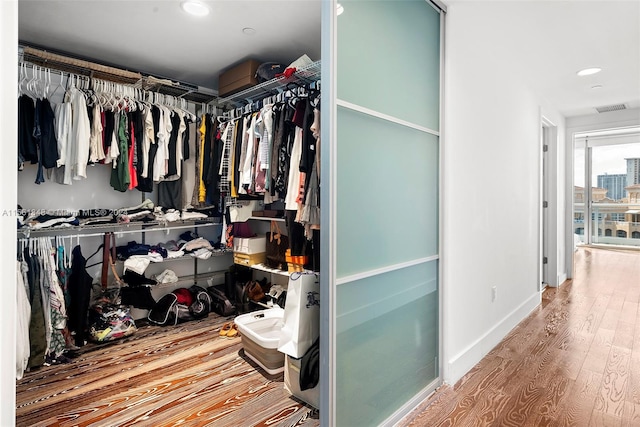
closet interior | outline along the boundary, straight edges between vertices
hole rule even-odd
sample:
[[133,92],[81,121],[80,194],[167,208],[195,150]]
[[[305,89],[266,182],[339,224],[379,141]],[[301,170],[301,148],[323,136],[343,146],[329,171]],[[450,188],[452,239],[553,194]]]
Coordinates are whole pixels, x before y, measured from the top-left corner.
[[[19,50],[18,110],[19,114],[17,235],[18,319],[17,377],[18,381],[18,425],[41,421],[26,416],[37,398],[28,384],[47,379],[46,369],[68,369],[111,352],[122,355],[124,363],[134,363],[150,354],[126,354],[138,339],[179,339],[180,330],[192,341],[195,329],[202,333],[194,345],[204,342],[215,346],[210,359],[229,358],[259,373],[271,387],[282,388],[281,399],[293,399],[295,417],[308,418],[318,408],[318,368],[320,237],[320,59],[311,59],[303,52],[291,52],[291,63],[262,62],[262,75],[253,72],[250,86],[218,97],[214,90],[169,79],[101,63],[100,58],[80,59],[76,56],[50,52],[66,46],[32,46],[25,42]],[[209,407],[202,419],[224,424]],[[56,412],[49,408],[46,415],[52,420]],[[230,379],[219,373],[222,383]]]

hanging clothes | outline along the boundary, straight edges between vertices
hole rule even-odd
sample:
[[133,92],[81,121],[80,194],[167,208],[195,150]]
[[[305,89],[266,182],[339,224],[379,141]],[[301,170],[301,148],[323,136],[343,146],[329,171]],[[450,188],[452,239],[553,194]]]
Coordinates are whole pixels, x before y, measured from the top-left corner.
[[89,306],[89,302],[92,283],[92,277],[86,272],[86,260],[82,254],[79,244],[72,250],[72,258],[71,273],[69,277],[68,286],[70,298],[70,305],[68,313],[68,326],[69,330],[74,337],[75,346],[84,346],[86,338],[87,318],[86,314]]
[[198,200],[197,198],[198,205],[204,203],[206,199],[206,186],[203,177],[205,166],[206,150],[205,146],[206,142],[206,135],[207,119],[206,115],[203,115],[199,128],[199,148],[198,152],[199,158],[198,183]]
[[197,165],[196,161],[197,157],[196,143],[197,135],[196,122],[190,122],[185,133],[185,139],[186,147],[184,151],[186,155],[182,167],[182,201],[180,209],[187,209],[195,206],[192,201],[194,194],[194,188],[196,184],[196,179],[197,173],[196,169]]
[[[56,105],[54,109],[56,137],[58,148],[58,152],[59,156],[56,165],[59,168],[66,164],[68,150],[68,146],[70,143],[70,136],[72,115],[71,104],[68,102],[63,102]],[[62,170],[58,176],[64,177],[64,171]]]
[[143,171],[139,180],[137,189],[142,192],[153,192],[153,187],[154,166],[158,148],[158,130],[160,123],[160,109],[155,105],[144,108],[144,122],[143,147]]
[[37,146],[33,134],[35,115],[35,105],[33,100],[28,95],[24,94],[18,98],[18,169],[22,170],[24,161],[34,164],[38,162],[37,151]]
[[34,126],[34,137],[37,133],[37,138],[39,141],[39,155],[41,166],[48,169],[56,167],[59,157],[55,126],[55,114],[48,99],[45,98],[36,100],[36,113],[37,120]]
[[25,371],[28,367],[30,355],[30,346],[29,335],[31,311],[31,306],[27,289],[28,284],[24,283],[23,268],[23,262],[19,260],[16,263],[16,282],[17,286],[16,291],[16,358],[16,379],[21,379]]
[[45,316],[41,286],[41,273],[39,264],[36,258],[31,252],[29,248],[25,248],[23,254],[27,269],[27,275],[29,290],[29,301],[31,308],[31,316],[29,324],[29,334],[30,352],[28,364],[28,368],[32,368],[44,365],[47,346]]
[[102,109],[99,105],[94,105],[91,111],[92,115],[91,123],[89,161],[93,164],[105,159],[106,156],[104,151],[103,142]]
[[86,178],[87,162],[89,157],[90,139],[90,125],[87,111],[86,98],[83,92],[73,86],[67,92],[65,100],[71,104],[72,114],[71,139],[69,144],[72,148],[70,155],[67,156],[67,167],[65,170],[65,183],[71,184],[70,178],[77,180]]
[[128,113],[127,118],[129,125],[128,157],[128,164],[129,184],[127,189],[131,190],[137,187],[138,183],[138,174],[136,168],[137,161],[136,148],[137,137],[136,132],[133,113]]
[[130,182],[129,165],[129,129],[127,115],[122,112],[118,114],[118,150],[119,154],[113,163],[113,167],[111,173],[110,184],[116,191],[125,192],[129,187]]

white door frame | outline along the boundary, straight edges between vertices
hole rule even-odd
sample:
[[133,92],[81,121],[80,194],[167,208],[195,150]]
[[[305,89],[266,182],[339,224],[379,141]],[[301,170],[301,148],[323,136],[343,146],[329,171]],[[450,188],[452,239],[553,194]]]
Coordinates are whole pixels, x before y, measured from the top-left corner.
[[539,268],[538,290],[542,291],[545,286],[559,287],[557,269],[558,264],[557,255],[557,219],[558,215],[557,186],[558,129],[554,123],[542,114],[540,129],[540,208]]

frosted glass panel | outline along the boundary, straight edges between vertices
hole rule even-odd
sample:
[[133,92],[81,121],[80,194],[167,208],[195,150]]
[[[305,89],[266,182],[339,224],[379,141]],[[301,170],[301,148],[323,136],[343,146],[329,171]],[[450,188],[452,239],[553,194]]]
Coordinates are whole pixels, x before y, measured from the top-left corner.
[[356,427],[377,425],[419,392],[438,376],[437,360],[438,350],[438,261],[427,263],[337,286],[337,352],[339,360],[337,367],[337,425]]
[[339,76],[337,83],[338,98],[356,104],[435,130],[439,129],[439,120],[440,28],[438,12],[423,0],[371,1],[341,1],[344,11],[338,18],[338,50],[337,63]]
[[436,255],[438,250],[438,137],[344,108],[338,107],[338,128],[337,219],[337,278],[365,271],[430,256]]

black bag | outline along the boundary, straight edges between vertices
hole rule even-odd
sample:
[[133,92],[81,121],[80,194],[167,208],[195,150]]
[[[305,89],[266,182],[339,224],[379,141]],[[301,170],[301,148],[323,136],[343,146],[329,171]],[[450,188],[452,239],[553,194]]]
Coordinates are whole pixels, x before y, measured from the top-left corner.
[[[150,322],[163,326],[170,325],[176,325],[180,322],[192,320],[196,318],[191,308],[195,303],[189,290],[183,288],[179,288],[170,293],[165,295],[157,301],[154,307],[149,312],[147,317]],[[184,303],[186,295],[191,303]]]
[[150,322],[163,326],[168,325],[176,325],[178,320],[176,313],[177,297],[174,293],[169,293],[160,298],[149,312],[147,317]]
[[319,349],[319,337],[306,352],[302,357],[300,371],[300,377],[299,379],[301,391],[314,388],[319,383],[319,362],[320,358]]
[[266,233],[266,259],[265,264],[269,267],[286,271],[288,270],[286,259],[286,252],[289,247],[289,240],[286,235],[282,235],[277,222],[271,220],[270,232]]
[[207,290],[207,292],[211,299],[211,309],[216,313],[222,316],[229,316],[235,313],[235,307],[223,292],[214,286],[210,286]]
[[190,312],[195,319],[200,318],[207,317],[211,311],[212,307],[212,298],[208,292],[203,288],[199,286],[195,285],[188,289],[194,296],[194,301],[189,307]]
[[280,63],[274,62],[265,62],[258,66],[256,71],[255,76],[259,83],[261,83],[272,79],[276,77],[276,74],[284,72],[284,67]]
[[249,306],[248,288],[251,284],[252,280],[244,282],[236,282],[235,286],[236,304],[236,313],[241,314],[246,313],[250,311]]

